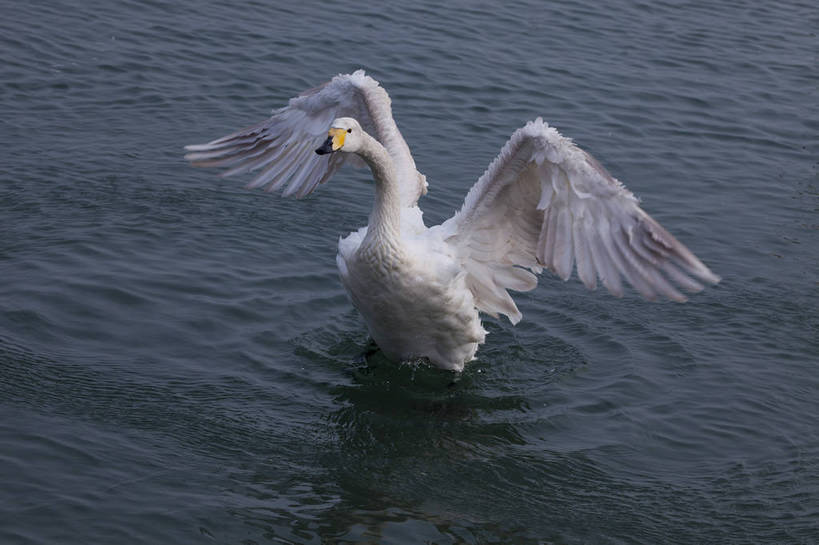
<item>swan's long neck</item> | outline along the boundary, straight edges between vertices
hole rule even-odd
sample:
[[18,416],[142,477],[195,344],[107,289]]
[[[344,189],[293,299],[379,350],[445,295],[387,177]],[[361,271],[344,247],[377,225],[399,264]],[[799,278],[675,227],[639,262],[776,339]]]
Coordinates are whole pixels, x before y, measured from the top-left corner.
[[400,242],[400,194],[394,164],[392,159],[385,148],[377,141],[368,135],[364,135],[364,143],[358,153],[371,169],[375,183],[376,194],[373,209],[370,216],[367,235],[362,243],[362,248],[377,249],[381,251],[397,250]]

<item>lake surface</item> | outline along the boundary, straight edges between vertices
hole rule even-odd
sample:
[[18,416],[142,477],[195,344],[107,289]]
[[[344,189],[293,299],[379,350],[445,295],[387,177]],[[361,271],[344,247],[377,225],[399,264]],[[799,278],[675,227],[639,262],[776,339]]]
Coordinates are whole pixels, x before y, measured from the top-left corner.
[[[0,544],[496,543],[501,544],[813,544],[819,542],[819,264],[817,9],[814,2],[518,2],[294,3],[50,1],[4,2],[0,35]],[[545,274],[535,291],[515,296],[525,319],[517,326],[487,318],[488,340],[463,375],[393,364],[368,351],[367,329],[345,297],[334,266],[336,240],[366,222],[373,195],[368,171],[346,170],[303,202],[242,188],[244,181],[188,167],[182,145],[203,142],[258,121],[301,91],[362,66],[392,94],[394,114],[431,189],[421,203],[428,226],[447,218],[514,130],[539,115],[591,153],[643,200],[644,207],[724,279],[684,304],[645,302],[632,290],[621,299]]]

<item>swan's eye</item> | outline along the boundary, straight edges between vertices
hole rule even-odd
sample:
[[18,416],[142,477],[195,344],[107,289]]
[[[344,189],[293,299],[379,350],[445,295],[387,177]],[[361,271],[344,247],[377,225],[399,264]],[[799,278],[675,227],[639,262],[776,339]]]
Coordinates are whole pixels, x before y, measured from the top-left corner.
[[347,129],[347,133],[352,133],[352,128],[348,128],[350,129]]

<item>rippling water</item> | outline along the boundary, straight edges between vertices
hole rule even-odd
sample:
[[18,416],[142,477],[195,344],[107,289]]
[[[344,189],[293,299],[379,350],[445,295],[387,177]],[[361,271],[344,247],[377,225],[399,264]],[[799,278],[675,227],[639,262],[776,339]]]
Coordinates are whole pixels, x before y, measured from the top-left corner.
[[[819,543],[819,447],[817,171],[819,137],[816,8],[812,2],[689,2],[529,3],[413,2],[390,6],[252,2],[234,8],[218,2],[52,2],[6,3],[0,28],[0,539],[3,544],[174,543],[646,543]],[[396,117],[432,190],[422,203],[428,225],[448,217],[514,129],[539,115],[573,138],[643,199],[645,207],[724,279],[684,305],[644,303],[633,291],[621,300],[546,276],[536,291],[516,296],[525,320],[516,327],[489,319],[489,340],[463,375],[397,366],[367,353],[367,332],[342,291],[333,263],[337,237],[365,223],[373,193],[364,171],[346,171],[306,201],[287,201],[186,166],[181,148],[255,122],[305,88],[361,66],[391,92]]]

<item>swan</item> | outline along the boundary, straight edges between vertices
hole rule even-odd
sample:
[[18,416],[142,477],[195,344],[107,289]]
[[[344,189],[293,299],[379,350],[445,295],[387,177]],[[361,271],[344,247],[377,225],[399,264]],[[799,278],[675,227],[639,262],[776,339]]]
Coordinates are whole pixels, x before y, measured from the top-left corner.
[[332,177],[344,163],[370,167],[376,193],[368,225],[339,240],[337,260],[341,281],[351,300],[364,319],[372,339],[386,356],[394,361],[425,360],[441,368],[460,372],[473,359],[487,333],[481,324],[480,311],[496,318],[502,313],[515,325],[523,317],[508,291],[527,291],[536,288],[537,276],[545,267],[566,282],[574,269],[585,287],[593,290],[599,281],[615,296],[622,297],[624,279],[649,301],[662,297],[683,303],[686,299],[677,286],[694,293],[720,280],[691,252],[640,208],[638,200],[591,156],[538,117],[516,131],[468,193],[459,211],[438,226],[426,227],[417,201],[429,188],[393,118],[390,98],[377,81],[359,70],[351,74],[341,74],[322,85],[304,92],[263,122],[204,144],[186,146],[186,158],[193,166],[227,168],[223,176],[259,171],[248,187],[282,191],[284,197],[304,198]]

